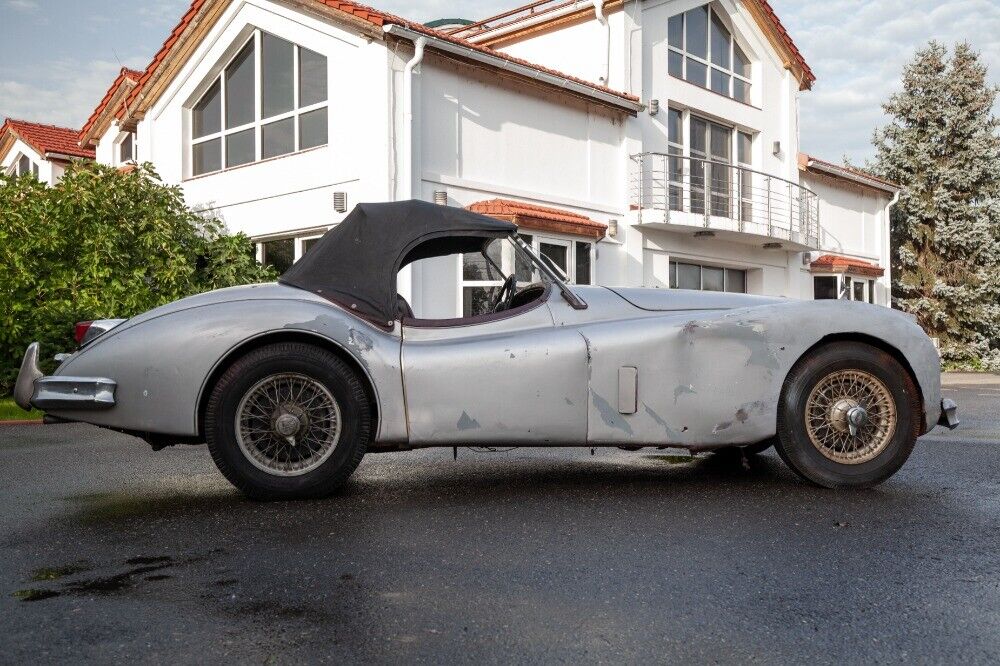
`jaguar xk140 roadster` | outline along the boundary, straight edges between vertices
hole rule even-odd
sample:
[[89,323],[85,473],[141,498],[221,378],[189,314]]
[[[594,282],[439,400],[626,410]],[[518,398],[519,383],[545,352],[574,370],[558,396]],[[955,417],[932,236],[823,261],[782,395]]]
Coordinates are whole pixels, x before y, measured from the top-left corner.
[[[45,410],[48,421],[80,421],[134,434],[157,448],[180,443],[206,443],[219,469],[235,486],[254,498],[324,497],[345,483],[365,453],[439,446],[557,446],[682,447],[694,451],[739,447],[750,453],[772,447],[800,477],[826,487],[864,487],[884,481],[904,464],[919,437],[937,424],[956,425],[955,404],[940,397],[939,355],[913,319],[891,309],[846,301],[804,301],[726,293],[568,285],[556,266],[531,250],[512,224],[459,209],[413,201],[360,205],[275,283],[224,289],[179,300],[127,320],[86,321],[76,327],[81,345],[48,377],[38,369],[38,343],[28,347],[14,391],[18,405]],[[396,288],[398,271],[412,262],[460,253],[481,253],[485,264],[505,277],[484,314],[448,320],[417,319]]]

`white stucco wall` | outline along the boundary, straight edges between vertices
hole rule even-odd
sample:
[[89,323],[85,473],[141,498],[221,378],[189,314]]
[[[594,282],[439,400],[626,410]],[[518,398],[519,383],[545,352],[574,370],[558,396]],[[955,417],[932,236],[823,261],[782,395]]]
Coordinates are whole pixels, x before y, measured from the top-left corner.
[[[603,222],[620,217],[627,208],[624,135],[627,115],[559,93],[538,88],[429,54],[419,69],[417,88],[419,101],[415,124],[418,128],[416,167],[421,174],[417,197],[431,201],[435,191],[446,191],[451,205],[466,206],[489,198],[507,198],[561,208]],[[421,317],[453,317],[460,313],[460,264],[457,259],[440,259],[414,267],[412,304]]]

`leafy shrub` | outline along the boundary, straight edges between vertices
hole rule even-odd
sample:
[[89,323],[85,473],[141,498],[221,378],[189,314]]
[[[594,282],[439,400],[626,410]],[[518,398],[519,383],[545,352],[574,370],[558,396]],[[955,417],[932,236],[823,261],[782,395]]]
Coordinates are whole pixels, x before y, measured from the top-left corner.
[[73,349],[72,328],[76,321],[103,318],[130,317],[152,308],[195,293],[228,286],[273,280],[273,271],[256,263],[251,242],[244,234],[228,235],[220,220],[187,208],[180,187],[164,185],[150,165],[140,166],[129,172],[98,164],[77,163],[69,167],[61,181],[52,188],[29,177],[16,178],[0,175],[0,396],[10,392],[26,345],[39,340],[50,372],[52,354]]

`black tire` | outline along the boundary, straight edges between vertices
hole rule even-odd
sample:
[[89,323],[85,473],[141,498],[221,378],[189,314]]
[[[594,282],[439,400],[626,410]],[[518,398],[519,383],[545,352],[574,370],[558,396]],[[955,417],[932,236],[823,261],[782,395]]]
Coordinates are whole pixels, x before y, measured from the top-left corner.
[[[335,355],[323,349],[303,343],[290,342],[270,345],[252,351],[239,359],[223,373],[212,390],[205,414],[206,439],[213,459],[221,473],[235,486],[252,499],[268,500],[312,499],[328,496],[343,486],[363,458],[372,435],[371,404],[361,380],[352,368]],[[271,377],[290,373],[304,377],[323,386],[334,399],[339,410],[340,435],[328,456],[314,468],[292,476],[285,476],[269,472],[255,464],[243,450],[237,437],[236,417],[241,401],[255,386]]]
[[[826,345],[813,351],[794,366],[784,383],[778,409],[776,449],[783,461],[802,478],[826,488],[863,488],[879,484],[897,472],[908,458],[921,431],[920,417],[921,413],[919,392],[911,376],[890,354],[866,344],[854,342],[840,342]],[[895,427],[887,441],[870,460],[854,463],[838,462],[825,455],[810,438],[806,423],[806,405],[810,394],[819,383],[835,372],[855,370],[876,377],[888,392],[895,409]]]
[[773,437],[747,446],[740,447],[743,452],[747,455],[757,455],[765,452],[774,446],[777,438]]

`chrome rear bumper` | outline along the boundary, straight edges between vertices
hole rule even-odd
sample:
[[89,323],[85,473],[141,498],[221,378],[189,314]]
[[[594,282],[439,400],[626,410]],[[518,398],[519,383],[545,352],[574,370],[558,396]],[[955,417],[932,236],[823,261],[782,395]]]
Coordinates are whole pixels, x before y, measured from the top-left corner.
[[91,410],[109,409],[115,405],[116,382],[112,379],[95,377],[45,376],[38,366],[39,352],[39,343],[31,343],[26,350],[14,388],[14,399],[16,404],[23,409],[28,410],[32,407],[44,410],[76,409]]

